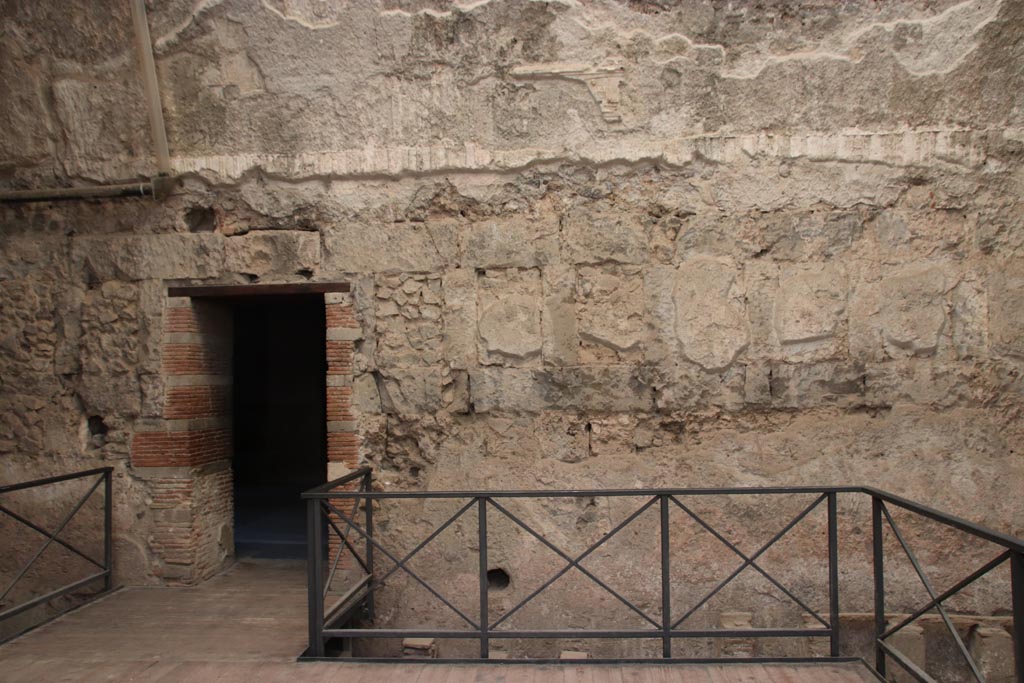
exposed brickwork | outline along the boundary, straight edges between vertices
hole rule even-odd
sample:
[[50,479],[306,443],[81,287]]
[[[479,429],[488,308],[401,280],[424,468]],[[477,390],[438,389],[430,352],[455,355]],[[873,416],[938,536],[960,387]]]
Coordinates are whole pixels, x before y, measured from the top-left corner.
[[325,303],[326,319],[326,326],[329,328],[358,328],[359,326],[353,308],[350,304],[336,303],[337,304]]
[[137,467],[166,467],[197,466],[231,458],[231,431],[226,428],[185,431],[165,431],[137,432],[134,436],[132,444],[132,464]]
[[206,345],[199,343],[166,343],[163,348],[163,372],[167,375],[228,375],[231,371],[230,347],[224,348],[224,344]]
[[328,374],[333,375],[347,375],[352,374],[352,362],[354,350],[354,343],[350,341],[335,341],[329,340],[325,343],[327,347],[326,352],[328,364]]
[[[328,339],[326,343],[327,375],[334,380],[349,378],[346,386],[327,386],[327,417],[328,422],[327,457],[329,463],[343,463],[347,468],[354,469],[358,464],[359,437],[350,425],[354,425],[355,416],[352,404],[351,378],[353,371],[354,341],[332,338],[332,330],[357,330],[359,326],[349,295],[329,295],[325,296],[326,323]],[[328,541],[330,559],[334,558],[339,552],[343,552],[339,565],[346,568],[355,567],[355,561],[342,545],[336,534],[330,533]],[[341,513],[350,516],[359,524],[359,514],[352,500],[335,500],[334,504]],[[333,520],[342,530],[346,527],[337,516],[332,515]],[[355,491],[357,483],[341,488]],[[355,337],[350,333],[341,335],[351,339]],[[353,543],[358,549],[361,544]]]
[[224,307],[208,302],[169,298],[163,318],[162,372],[168,381],[164,397],[163,423],[136,430],[131,443],[131,463],[136,468],[168,468],[168,476],[151,478],[156,528],[149,542],[156,558],[154,572],[168,581],[191,583],[203,580],[219,570],[233,553],[232,516],[233,512],[231,467],[232,437],[230,428],[231,394],[229,379],[231,371],[231,313]]
[[359,441],[358,436],[355,432],[347,431],[340,431],[336,432],[329,432],[327,436],[328,446],[328,462],[342,462],[354,468],[357,464],[358,460],[358,451]]
[[231,409],[231,392],[228,386],[185,386],[183,387],[171,387],[166,390],[166,396],[164,414],[165,419],[180,419],[210,417],[230,415]]

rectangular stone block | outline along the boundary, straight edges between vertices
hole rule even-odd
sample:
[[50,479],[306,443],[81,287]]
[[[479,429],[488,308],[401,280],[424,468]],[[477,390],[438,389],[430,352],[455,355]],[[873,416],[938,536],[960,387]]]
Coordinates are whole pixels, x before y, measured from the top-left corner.
[[641,370],[630,364],[586,367],[515,368],[485,367],[470,371],[473,404],[476,412],[504,411],[529,413],[552,409],[609,411],[613,412],[648,411],[653,409],[653,392]]
[[535,216],[527,215],[515,215],[508,217],[498,217],[459,226],[460,261],[463,267],[472,268],[537,267],[556,262],[559,255],[559,221],[556,215]]
[[367,225],[358,223],[349,223],[325,228],[323,232],[324,253],[322,263],[323,273],[364,273],[429,272],[455,265],[458,253],[455,226],[446,224],[410,223],[400,223]]

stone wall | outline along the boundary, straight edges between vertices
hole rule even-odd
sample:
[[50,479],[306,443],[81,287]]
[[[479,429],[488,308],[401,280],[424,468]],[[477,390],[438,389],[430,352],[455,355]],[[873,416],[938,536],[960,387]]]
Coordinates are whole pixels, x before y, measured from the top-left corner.
[[[1014,0],[860,3],[534,2],[180,0],[155,3],[150,16],[174,166],[182,181],[168,200],[4,206],[0,261],[2,297],[0,452],[12,480],[106,461],[118,465],[118,561],[127,581],[158,577],[164,482],[141,477],[127,445],[165,412],[167,285],[350,281],[357,335],[347,321],[328,344],[351,345],[351,414],[340,408],[331,422],[357,422],[360,460],[374,465],[384,489],[873,484],[1021,536],[1021,376],[1024,341],[1022,36],[1024,5]],[[11,93],[0,104],[2,174],[8,188],[133,178],[154,172],[127,11],[120,3],[70,3],[53,22],[48,3],[26,3],[6,13],[0,73]],[[602,502],[537,522],[556,537],[563,527],[606,531],[621,513]],[[515,588],[531,584],[539,556],[516,541],[502,552]],[[786,521],[740,510],[739,536],[753,544]],[[396,588],[381,607],[394,620],[426,599]],[[937,563],[951,546],[983,556],[963,542],[924,534],[926,560]],[[400,533],[429,532],[431,515],[392,512]],[[865,508],[851,508],[851,547],[865,557]],[[1004,607],[1000,593],[979,591],[966,608],[988,613]],[[356,443],[347,437],[331,446],[344,461]],[[893,585],[911,591],[916,584],[905,567]],[[959,566],[932,566],[942,583]]]

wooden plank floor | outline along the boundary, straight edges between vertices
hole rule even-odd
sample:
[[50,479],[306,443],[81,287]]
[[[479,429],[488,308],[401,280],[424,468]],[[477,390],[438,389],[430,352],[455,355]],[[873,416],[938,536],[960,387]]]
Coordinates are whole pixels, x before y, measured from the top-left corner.
[[131,588],[122,590],[0,647],[0,680],[4,683],[135,681],[159,682],[276,683],[307,681],[314,683],[366,683],[382,681],[417,683],[796,683],[865,683],[875,681],[861,665],[758,665],[724,664],[715,666],[642,664],[618,665],[569,664],[561,665],[491,664],[484,665],[324,663],[297,663],[294,658],[306,647],[305,576],[302,564],[267,561],[244,561],[220,576],[194,588]]

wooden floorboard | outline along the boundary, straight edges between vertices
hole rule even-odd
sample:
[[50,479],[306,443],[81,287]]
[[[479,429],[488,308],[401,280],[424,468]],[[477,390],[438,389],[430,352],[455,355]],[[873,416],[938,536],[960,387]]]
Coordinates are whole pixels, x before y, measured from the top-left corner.
[[234,568],[196,588],[126,588],[0,647],[0,680],[4,683],[91,683],[114,682],[177,683],[185,681],[203,683],[376,683],[393,681],[403,683],[870,683],[874,680],[860,664],[777,665],[719,664],[711,666],[688,664],[597,664],[577,662],[558,664],[432,664],[400,660],[392,664],[349,662],[296,662],[296,656],[306,648],[305,573],[302,562],[239,562]]

